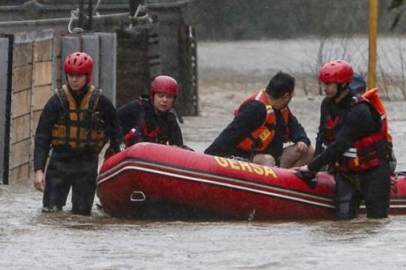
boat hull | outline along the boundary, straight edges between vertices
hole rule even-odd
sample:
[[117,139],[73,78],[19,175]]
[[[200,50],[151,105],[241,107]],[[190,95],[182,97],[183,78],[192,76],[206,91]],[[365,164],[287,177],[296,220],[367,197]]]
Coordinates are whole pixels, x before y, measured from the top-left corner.
[[[108,214],[115,217],[175,217],[184,216],[188,218],[214,218],[247,220],[292,220],[315,219],[335,219],[334,194],[335,184],[332,176],[326,173],[317,173],[317,186],[313,188],[296,175],[294,170],[267,167],[241,161],[206,155],[169,146],[149,143],[140,143],[129,148],[119,154],[112,157],[102,165],[98,179],[97,193],[104,211]],[[406,214],[406,181],[397,179],[393,184],[392,191],[391,214]]]

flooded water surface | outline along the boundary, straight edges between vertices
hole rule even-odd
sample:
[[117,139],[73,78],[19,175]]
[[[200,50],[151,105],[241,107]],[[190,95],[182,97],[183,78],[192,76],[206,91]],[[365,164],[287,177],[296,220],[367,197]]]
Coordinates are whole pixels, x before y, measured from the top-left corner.
[[122,220],[106,217],[96,210],[91,217],[72,216],[68,212],[55,214],[40,214],[39,209],[41,197],[39,193],[24,187],[6,187],[2,186],[0,196],[1,211],[0,216],[0,264],[2,269],[172,269],[347,269],[403,269],[406,265],[405,249],[406,217],[398,216],[378,221],[361,218],[348,222],[320,221],[292,222],[222,222],[148,221]]
[[[69,214],[70,202],[62,213],[44,214],[40,213],[42,194],[34,190],[27,179],[26,183],[0,186],[0,269],[28,269],[32,270],[49,269],[310,269],[358,269],[362,270],[381,269],[404,269],[406,265],[406,216],[395,216],[382,220],[369,220],[363,217],[347,222],[325,221],[280,222],[228,221],[166,221],[115,219],[105,215],[96,208],[96,201],[91,217],[84,217]],[[263,86],[264,81],[240,80],[241,78],[210,80],[206,72],[199,83],[201,116],[197,117],[185,117],[182,126],[186,143],[199,152],[203,151],[232,117],[232,111],[247,95]],[[318,113],[321,97],[306,97],[299,94],[292,102],[292,109],[313,139],[317,131]],[[402,100],[388,104],[389,117],[393,119],[392,129],[399,162],[404,169],[404,152],[406,144],[403,139],[406,114]],[[215,43],[200,44],[199,64],[203,73],[214,69],[205,61],[217,53]],[[250,43],[235,44],[241,50],[248,44],[246,51],[250,51]],[[243,69],[243,75],[254,74],[255,70]],[[257,48],[267,48],[260,43]],[[246,57],[252,57],[247,52]]]
[[2,269],[173,269],[347,269],[403,269],[406,265],[405,249],[406,217],[398,216],[378,221],[361,218],[348,222],[320,221],[292,222],[219,222],[151,221],[121,220],[107,217],[95,210],[91,217],[72,216],[67,212],[52,214],[40,214],[39,209],[41,198],[40,194],[26,187],[4,186],[0,190],[0,202],[1,206],[0,219],[0,264]]

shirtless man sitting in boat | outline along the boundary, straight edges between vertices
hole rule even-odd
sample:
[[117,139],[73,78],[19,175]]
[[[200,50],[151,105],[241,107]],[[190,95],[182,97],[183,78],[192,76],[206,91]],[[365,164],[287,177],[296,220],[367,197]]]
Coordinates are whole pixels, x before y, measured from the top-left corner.
[[[288,106],[294,94],[295,80],[291,75],[279,71],[270,81],[266,88],[255,93],[246,99],[234,112],[235,117],[231,122],[205,151],[206,154],[215,155],[225,157],[236,157],[245,159],[257,164],[268,166],[279,166],[283,168],[288,168],[300,166],[307,164],[313,157],[314,149],[310,145],[311,143],[304,129],[290,110]],[[284,148],[284,143],[293,143]]]

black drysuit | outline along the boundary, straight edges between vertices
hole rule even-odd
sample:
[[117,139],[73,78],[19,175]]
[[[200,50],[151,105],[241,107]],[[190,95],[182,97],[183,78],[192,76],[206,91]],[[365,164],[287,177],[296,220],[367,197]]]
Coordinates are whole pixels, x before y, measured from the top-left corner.
[[[314,171],[319,171],[324,165],[333,165],[340,160],[344,152],[352,146],[354,142],[364,137],[380,131],[381,127],[381,121],[379,113],[369,104],[365,102],[356,103],[351,100],[351,96],[347,95],[339,104],[326,100],[323,103],[321,114],[321,125],[316,147],[318,155],[308,165],[309,170]],[[389,160],[387,155],[383,155],[380,159],[379,165],[364,171],[356,172],[336,170],[335,174],[336,182],[336,193],[337,213],[338,219],[350,219],[356,217],[359,206],[363,199],[367,210],[367,216],[373,218],[380,218],[387,217],[388,213],[390,194],[390,175]],[[324,151],[320,150],[324,119],[326,119],[328,113],[335,113],[343,118],[337,131],[335,138]]]
[[[96,180],[98,171],[99,151],[92,148],[74,149],[64,146],[52,147],[52,131],[58,120],[62,115],[66,115],[66,108],[61,103],[55,93],[47,102],[42,112],[37,128],[35,138],[34,163],[34,171],[40,170],[45,171],[46,165],[51,148],[53,149],[46,169],[45,180],[46,184],[43,199],[43,211],[55,209],[61,210],[65,204],[71,187],[72,187],[72,212],[76,214],[90,215],[96,188]],[[105,131],[105,142],[110,141],[110,146],[115,152],[119,152],[122,141],[120,129],[116,113],[115,107],[107,97],[100,95],[97,105],[93,114],[98,115],[100,118]],[[69,90],[78,105],[89,89],[88,87],[79,92]]]
[[131,144],[134,144],[138,142],[152,142],[179,146],[183,146],[183,139],[181,130],[178,123],[175,111],[172,109],[166,113],[160,114],[156,113],[152,104],[149,99],[140,98],[134,100],[127,104],[119,108],[117,112],[120,124],[125,135],[132,129],[136,129],[136,136]]

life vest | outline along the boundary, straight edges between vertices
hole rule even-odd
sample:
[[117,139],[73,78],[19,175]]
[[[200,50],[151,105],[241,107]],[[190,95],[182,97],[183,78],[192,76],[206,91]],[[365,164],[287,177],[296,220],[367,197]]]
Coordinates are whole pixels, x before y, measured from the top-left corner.
[[380,98],[377,93],[378,93],[379,89],[377,88],[373,88],[368,91],[360,97],[369,100],[369,102],[373,104],[375,109],[377,110],[381,117],[382,121],[382,128],[385,133],[386,131],[386,137],[387,141],[391,144],[393,144],[393,139],[389,131],[388,125],[387,114],[386,110]]
[[[162,144],[166,144],[169,139],[168,134],[165,133],[161,127],[153,123],[146,123],[146,108],[148,100],[140,97],[139,102],[139,110],[138,117],[133,127],[124,137],[124,141],[127,146],[128,147],[139,142],[153,142]],[[171,114],[175,114],[174,110],[172,109],[167,113]]]
[[99,112],[95,111],[97,105],[101,94],[101,90],[97,90],[92,85],[89,90],[83,98],[79,107],[78,107],[74,98],[65,84],[60,90],[56,89],[55,93],[64,110],[64,112],[58,119],[52,130],[52,136],[51,143],[54,148],[66,148],[81,151],[86,150],[99,153],[105,144],[106,142],[105,127],[100,117]]
[[377,94],[378,88],[375,88],[368,91],[358,98],[356,103],[367,102],[375,110],[379,113],[381,125],[380,131],[362,138],[354,143],[343,155],[339,162],[336,164],[339,170],[344,171],[364,171],[372,168],[378,166],[382,157],[389,155],[389,143],[393,142],[388,130],[387,114],[382,102]]
[[[235,110],[234,114],[237,116],[242,105],[250,101],[255,100],[259,101],[264,104],[267,111],[266,119],[262,125],[254,131],[246,138],[241,141],[237,146],[237,149],[245,151],[253,151],[257,152],[264,151],[270,144],[274,138],[275,134],[276,116],[272,106],[268,104],[268,101],[266,95],[265,90],[261,90],[251,96],[245,100],[239,108]],[[281,109],[282,116],[286,125],[284,137],[284,142],[288,142],[290,137],[289,128],[288,130],[287,124],[289,121],[290,112],[288,108]]]

